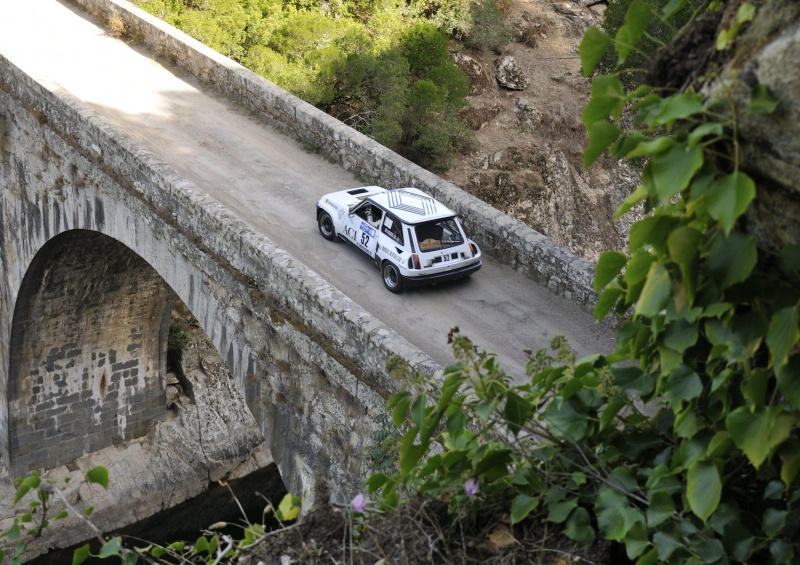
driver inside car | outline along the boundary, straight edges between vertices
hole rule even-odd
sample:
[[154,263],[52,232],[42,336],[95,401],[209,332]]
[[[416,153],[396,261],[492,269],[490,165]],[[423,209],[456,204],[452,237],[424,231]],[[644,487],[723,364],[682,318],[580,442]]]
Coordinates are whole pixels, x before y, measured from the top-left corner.
[[371,206],[366,209],[366,219],[370,225],[377,228],[379,226],[382,216],[381,210],[375,210],[375,212]]

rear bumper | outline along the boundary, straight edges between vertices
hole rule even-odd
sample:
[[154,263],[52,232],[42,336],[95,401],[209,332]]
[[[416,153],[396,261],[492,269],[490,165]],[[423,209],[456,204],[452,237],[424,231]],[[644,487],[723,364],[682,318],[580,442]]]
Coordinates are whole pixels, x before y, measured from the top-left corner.
[[438,283],[456,279],[471,275],[482,267],[482,260],[475,263],[456,269],[449,271],[426,275],[414,276],[404,276],[404,282],[405,286],[419,286]]

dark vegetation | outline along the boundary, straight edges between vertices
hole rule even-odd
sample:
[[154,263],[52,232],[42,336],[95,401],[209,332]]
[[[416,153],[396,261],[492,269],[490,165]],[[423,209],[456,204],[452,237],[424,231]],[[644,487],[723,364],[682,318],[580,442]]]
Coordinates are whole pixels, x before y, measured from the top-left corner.
[[272,0],[135,0],[138,5],[301,98],[427,168],[440,172],[449,168],[453,154],[470,149],[472,134],[457,112],[466,105],[467,81],[450,56],[451,39],[457,38],[471,49],[497,51],[511,39],[510,28],[502,22],[502,8],[495,0],[447,2],[416,1],[389,3],[360,0],[326,4],[305,1],[287,2]]

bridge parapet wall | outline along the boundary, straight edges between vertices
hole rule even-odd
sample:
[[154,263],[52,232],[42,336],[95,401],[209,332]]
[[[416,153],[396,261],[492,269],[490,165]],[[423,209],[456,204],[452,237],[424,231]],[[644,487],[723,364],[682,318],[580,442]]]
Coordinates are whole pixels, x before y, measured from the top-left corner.
[[372,183],[390,188],[412,186],[427,192],[457,212],[472,236],[486,252],[554,292],[580,304],[590,312],[597,299],[593,290],[594,264],[557,245],[547,237],[420,167],[245,68],[124,0],[71,0],[104,21],[121,18],[128,36],[154,50],[158,55],[193,75],[260,116],[264,121],[293,136]]
[[[364,469],[362,451],[387,398],[397,387],[385,373],[385,362],[393,355],[401,355],[415,368],[431,374],[439,368],[432,360],[221,206],[195,189],[188,181],[58,86],[40,84],[0,55],[0,124],[5,124],[0,149],[0,179],[8,183],[0,195],[2,288],[0,292],[0,359],[10,359],[11,321],[25,274],[38,251],[51,239],[70,230],[97,231],[117,240],[148,262],[192,311],[232,372],[266,439],[287,486],[293,492],[313,491],[315,477],[328,477],[340,491],[358,483]],[[7,366],[3,362],[0,387],[8,382]],[[8,436],[1,439],[5,458],[9,458]],[[3,413],[1,429],[8,431],[8,413]],[[6,396],[0,404],[4,412],[10,399]]]

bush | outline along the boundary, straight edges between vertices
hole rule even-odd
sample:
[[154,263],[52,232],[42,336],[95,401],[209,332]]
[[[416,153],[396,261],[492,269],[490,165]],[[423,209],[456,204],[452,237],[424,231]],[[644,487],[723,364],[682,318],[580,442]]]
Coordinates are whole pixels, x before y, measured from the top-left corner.
[[449,58],[449,41],[447,35],[431,23],[420,23],[413,26],[403,33],[399,42],[400,53],[408,60],[411,74],[418,78],[428,78],[431,70],[453,62]]
[[[591,98],[581,117],[590,137],[583,163],[588,167],[607,150],[613,158],[645,158],[640,186],[617,211],[619,216],[640,202],[648,215],[631,226],[627,252],[603,253],[596,268],[595,289],[601,291],[594,314],[599,320],[611,312],[622,317],[615,352],[576,360],[561,340],[553,342],[554,355],[541,351],[530,357],[524,384],[514,385],[492,357],[458,334],[453,340],[457,363],[447,368],[439,384],[418,375],[414,391],[395,394],[386,406],[400,435],[395,470],[373,474],[366,483],[385,509],[399,505],[407,493],[420,492],[449,502],[452,517],[468,510],[473,517],[497,502],[506,506],[512,526],[532,516],[560,526],[569,538],[586,545],[600,537],[624,544],[628,558],[640,565],[659,563],[690,564],[760,563],[779,565],[796,564],[800,550],[800,245],[771,248],[758,244],[742,221],[760,188],[744,171],[735,112],[720,114],[693,90],[665,95],[643,85],[628,93],[617,73],[594,77]],[[648,5],[633,1],[616,45],[622,64],[647,30]],[[596,28],[586,32],[579,51],[587,75],[614,40]],[[754,85],[748,112],[770,113],[779,105],[761,85]],[[751,19],[756,8],[744,2],[723,38],[733,41],[740,26]],[[624,131],[620,120],[627,103],[635,107],[637,130]]]
[[513,38],[513,30],[511,26],[505,24],[503,20],[504,15],[501,6],[494,0],[484,0],[472,3],[472,24],[462,31],[461,35],[462,41],[469,47],[484,52],[492,52],[499,54],[502,50]]
[[172,320],[170,323],[168,335],[168,344],[167,346],[168,352],[183,352],[188,345],[189,339],[189,334],[185,322],[177,320]]
[[[396,149],[423,165],[445,171],[453,157],[445,152],[470,146],[471,134],[457,115],[469,93],[466,78],[450,58],[448,34],[434,24],[408,15],[423,5],[414,3],[407,11],[402,5],[381,10],[373,0],[356,1],[327,6],[324,12],[316,2],[302,0],[285,5],[278,0],[198,0],[188,3],[177,0],[137,0],[140,5],[302,99],[320,108],[383,144]],[[418,111],[408,96],[412,84],[420,79],[433,85],[428,106]],[[425,5],[435,13],[453,11],[464,14],[469,2],[435,2]],[[430,127],[444,128],[439,132],[425,131]]]

